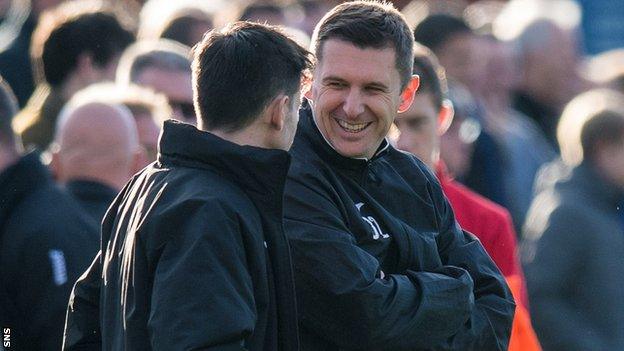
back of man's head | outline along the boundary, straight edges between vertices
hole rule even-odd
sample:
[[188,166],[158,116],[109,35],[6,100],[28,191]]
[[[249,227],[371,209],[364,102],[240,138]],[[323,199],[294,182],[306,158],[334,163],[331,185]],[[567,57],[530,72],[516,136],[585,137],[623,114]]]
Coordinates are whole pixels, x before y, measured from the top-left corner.
[[295,42],[281,33],[276,27],[248,22],[236,22],[219,31],[211,31],[196,48],[193,64],[193,86],[194,102],[201,128],[205,130],[218,130],[229,133],[243,129],[255,121],[269,103],[280,93],[293,98],[299,90],[303,73],[310,65],[309,53]]
[[585,160],[595,162],[599,151],[604,147],[610,145],[624,145],[624,95],[612,90],[602,89],[597,89],[582,94],[574,98],[565,108],[560,120],[557,131],[557,138],[560,146],[562,159],[569,165],[576,165]]
[[136,170],[135,163],[139,148],[136,124],[129,109],[123,105],[107,102],[105,97],[100,98],[87,88],[74,96],[63,109],[59,116],[55,141],[57,148],[54,157],[54,167],[60,181],[65,182],[77,179],[98,181],[119,190]]
[[354,1],[341,4],[335,7],[325,15],[317,25],[313,33],[311,47],[319,63],[322,63],[323,51],[323,43],[330,39],[334,39],[348,42],[360,48],[370,48],[381,49],[390,47],[395,50],[395,64],[401,78],[402,89],[406,87],[412,76],[412,64],[413,58],[412,54],[414,37],[403,15],[389,3],[372,1]]
[[433,53],[426,47],[417,43],[414,45],[414,59],[413,74],[420,76],[420,84],[417,94],[430,94],[433,100],[434,105],[439,110],[441,109],[448,92],[446,77],[444,70]]
[[0,148],[16,153],[18,145],[19,144],[16,136],[12,128],[12,119],[18,110],[17,100],[8,84],[0,77]]
[[104,9],[99,3],[91,1],[72,1],[63,4],[43,14],[33,35],[31,47],[31,56],[39,81],[45,81],[54,87],[61,86],[78,67],[80,59],[83,55],[89,55],[92,64],[100,68],[106,68],[134,39],[133,34],[122,27],[114,14]]

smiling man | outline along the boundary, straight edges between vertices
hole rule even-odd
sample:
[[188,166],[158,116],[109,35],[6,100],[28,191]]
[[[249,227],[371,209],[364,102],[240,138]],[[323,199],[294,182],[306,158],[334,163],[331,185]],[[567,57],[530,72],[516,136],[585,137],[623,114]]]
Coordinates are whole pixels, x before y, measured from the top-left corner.
[[386,140],[386,136],[397,115],[410,107],[420,80],[412,74],[413,36],[403,17],[390,4],[367,1],[357,1],[338,5],[323,18],[315,30],[311,46],[318,59],[311,88],[306,95],[309,103],[300,112],[299,128],[291,153],[293,158],[285,193],[285,226],[291,245],[294,263],[302,350],[412,350],[416,349],[463,350],[506,350],[514,311],[514,302],[502,276],[477,240],[459,227],[434,175],[415,156],[395,150]]

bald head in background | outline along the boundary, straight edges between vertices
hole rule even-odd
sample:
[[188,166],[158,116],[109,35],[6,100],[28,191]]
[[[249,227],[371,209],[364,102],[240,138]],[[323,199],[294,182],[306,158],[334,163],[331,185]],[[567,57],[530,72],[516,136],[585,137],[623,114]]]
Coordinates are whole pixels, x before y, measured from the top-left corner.
[[97,102],[94,102],[75,107],[70,107],[61,114],[56,137],[58,149],[55,153],[55,168],[59,182],[65,182],[75,179],[98,181],[116,190],[120,190],[123,186],[137,170],[135,164],[139,148],[136,124],[131,113],[125,106],[108,104]]

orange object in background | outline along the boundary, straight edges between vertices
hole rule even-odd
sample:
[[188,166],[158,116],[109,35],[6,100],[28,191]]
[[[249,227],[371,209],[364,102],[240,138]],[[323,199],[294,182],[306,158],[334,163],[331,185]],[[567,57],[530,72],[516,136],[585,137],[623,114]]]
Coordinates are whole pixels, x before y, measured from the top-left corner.
[[532,326],[529,313],[526,306],[521,302],[520,295],[522,288],[522,281],[519,275],[514,275],[505,277],[509,287],[516,302],[516,309],[512,327],[512,331],[508,351],[540,351],[542,350],[537,337]]

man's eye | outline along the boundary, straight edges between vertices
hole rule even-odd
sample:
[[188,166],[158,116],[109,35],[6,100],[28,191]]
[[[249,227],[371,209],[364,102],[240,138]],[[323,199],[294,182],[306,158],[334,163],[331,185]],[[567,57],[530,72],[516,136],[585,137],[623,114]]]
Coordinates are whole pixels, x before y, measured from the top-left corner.
[[327,84],[329,87],[336,88],[343,88],[347,85],[341,82],[330,82]]
[[368,87],[365,89],[371,92],[383,92],[386,90],[382,89],[384,88],[378,87],[372,86],[374,87]]

